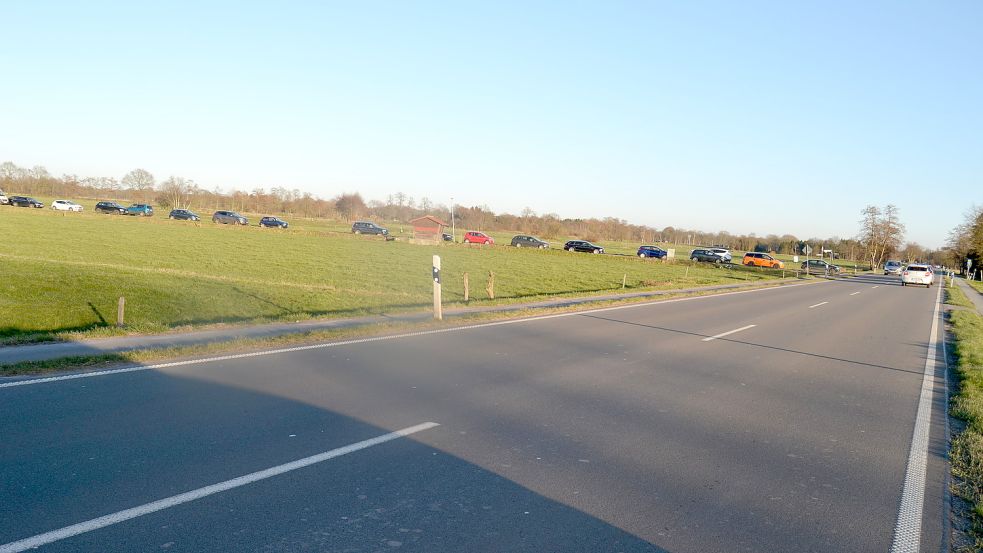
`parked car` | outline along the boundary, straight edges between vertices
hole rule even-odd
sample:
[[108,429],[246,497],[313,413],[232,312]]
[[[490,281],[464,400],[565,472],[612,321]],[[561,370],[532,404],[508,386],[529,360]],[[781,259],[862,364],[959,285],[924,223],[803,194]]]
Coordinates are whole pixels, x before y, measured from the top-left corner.
[[136,216],[152,216],[154,213],[153,207],[147,204],[134,204],[126,208],[126,214]]
[[478,231],[467,231],[464,235],[463,242],[467,244],[473,243],[476,244],[481,244],[494,245],[494,240],[490,236]]
[[24,207],[43,208],[45,204],[35,199],[30,197],[18,196],[13,196],[9,198],[9,200],[11,205],[19,207]]
[[529,247],[541,249],[549,249],[549,243],[533,236],[525,235],[517,235],[512,238],[511,245],[515,247]]
[[261,218],[259,222],[259,226],[263,227],[272,228],[288,228],[288,223],[277,217],[273,216],[266,216]]
[[784,267],[784,263],[768,254],[759,252],[747,252],[744,256],[742,263],[743,265],[759,267],[774,268],[780,269]]
[[9,198],[7,197],[2,189],[0,189],[0,205],[6,205],[10,203]]
[[712,247],[707,250],[719,256],[722,262],[727,263],[732,263],[732,254],[728,249],[720,247]]
[[352,233],[357,235],[362,234],[379,235],[388,236],[389,232],[388,229],[379,226],[372,222],[362,221],[355,221],[352,226]]
[[830,264],[824,260],[814,259],[810,259],[801,264],[801,269],[811,272],[834,274],[840,273],[842,267]]
[[452,242],[453,240],[453,236],[449,233],[442,233],[441,236],[443,241]]
[[690,254],[690,259],[693,261],[705,262],[720,263],[724,262],[723,256],[717,253],[712,249],[694,249]]
[[884,275],[900,275],[902,271],[903,267],[900,261],[892,260],[888,260],[884,266]]
[[930,266],[924,265],[909,265],[901,271],[901,278],[902,286],[913,284],[925,285],[926,287],[930,288],[934,281],[934,272]]
[[180,220],[200,221],[200,216],[193,212],[189,210],[185,209],[172,209],[168,216],[169,219]]
[[94,212],[110,214],[126,214],[126,208],[115,202],[105,201],[97,203],[94,209]]
[[591,242],[578,240],[572,240],[565,243],[564,250],[572,252],[583,252],[587,253],[600,254],[604,252],[602,247],[592,244]]
[[76,203],[66,200],[54,200],[51,205],[52,210],[60,211],[83,212],[83,207]]
[[663,259],[667,257],[668,253],[667,251],[656,246],[646,245],[641,245],[637,252],[638,257],[645,258],[652,258]]
[[214,213],[211,220],[216,223],[239,225],[248,225],[248,219],[235,212],[231,211],[219,210]]

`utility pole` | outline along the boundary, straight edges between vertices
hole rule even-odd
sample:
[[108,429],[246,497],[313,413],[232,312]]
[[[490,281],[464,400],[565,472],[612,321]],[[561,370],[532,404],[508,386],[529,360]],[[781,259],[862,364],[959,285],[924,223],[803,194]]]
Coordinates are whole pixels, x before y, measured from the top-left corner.
[[451,208],[452,230],[452,243],[456,243],[456,233],[455,214],[455,210],[454,199],[455,198],[451,197]]

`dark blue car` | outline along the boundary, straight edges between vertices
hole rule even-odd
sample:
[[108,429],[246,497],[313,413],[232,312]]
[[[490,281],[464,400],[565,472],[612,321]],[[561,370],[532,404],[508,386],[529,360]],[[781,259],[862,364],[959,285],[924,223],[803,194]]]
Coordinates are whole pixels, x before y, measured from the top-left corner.
[[645,258],[653,258],[662,259],[667,257],[667,251],[655,246],[647,245],[641,245],[637,252],[638,257]]
[[260,219],[259,224],[261,227],[276,228],[288,228],[288,223],[277,217],[271,216],[267,216]]

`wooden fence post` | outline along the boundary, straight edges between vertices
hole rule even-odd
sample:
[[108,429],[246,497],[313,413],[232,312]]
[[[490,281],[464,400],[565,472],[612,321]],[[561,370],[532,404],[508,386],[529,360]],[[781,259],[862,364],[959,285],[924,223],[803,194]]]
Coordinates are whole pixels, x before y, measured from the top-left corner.
[[489,299],[494,299],[495,295],[494,294],[494,272],[489,271],[488,279],[488,283],[486,289]]
[[121,329],[125,324],[124,318],[125,306],[125,297],[120,296],[118,301],[117,318],[116,326]]
[[463,275],[464,295],[464,300],[466,303],[469,302],[469,275],[466,271]]
[[623,277],[622,288],[623,289],[627,288],[626,287],[627,277],[627,273],[625,273]]

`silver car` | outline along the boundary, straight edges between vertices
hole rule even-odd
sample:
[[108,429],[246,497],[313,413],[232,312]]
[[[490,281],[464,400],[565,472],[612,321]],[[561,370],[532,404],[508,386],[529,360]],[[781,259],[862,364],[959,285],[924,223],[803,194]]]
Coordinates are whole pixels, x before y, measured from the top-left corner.
[[730,251],[724,248],[709,248],[709,251],[719,256],[724,263],[732,263],[732,255]]
[[884,268],[884,275],[900,275],[902,271],[903,266],[900,261],[890,260],[885,263]]

